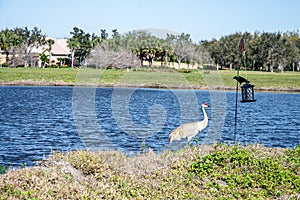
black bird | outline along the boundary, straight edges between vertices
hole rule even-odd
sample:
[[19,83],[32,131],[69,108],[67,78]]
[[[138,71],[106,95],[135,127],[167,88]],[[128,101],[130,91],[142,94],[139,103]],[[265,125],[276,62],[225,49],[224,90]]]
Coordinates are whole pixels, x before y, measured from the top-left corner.
[[234,76],[233,79],[235,79],[241,84],[244,82],[248,83],[251,82],[246,79],[240,76]]

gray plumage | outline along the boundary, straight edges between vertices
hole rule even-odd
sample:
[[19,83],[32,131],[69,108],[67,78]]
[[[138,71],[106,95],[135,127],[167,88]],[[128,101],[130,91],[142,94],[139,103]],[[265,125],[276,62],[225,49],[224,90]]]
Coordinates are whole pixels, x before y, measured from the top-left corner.
[[169,136],[169,143],[170,143],[175,140],[180,140],[184,138],[187,138],[187,141],[189,141],[201,131],[207,127],[208,123],[208,118],[205,109],[206,107],[207,109],[208,105],[207,103],[203,103],[202,106],[202,110],[204,117],[204,118],[202,121],[184,124],[180,126],[171,132]]

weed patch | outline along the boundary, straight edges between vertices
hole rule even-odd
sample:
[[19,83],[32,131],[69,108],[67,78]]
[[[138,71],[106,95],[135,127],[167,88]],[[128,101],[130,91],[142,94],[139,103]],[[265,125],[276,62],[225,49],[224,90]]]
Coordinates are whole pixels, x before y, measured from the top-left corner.
[[249,151],[249,149],[236,146],[232,147],[227,147],[221,150],[205,156],[193,163],[189,167],[189,171],[194,173],[202,178],[205,177],[212,180],[205,185],[209,188],[213,188],[223,195],[230,195],[233,189],[238,189],[239,194],[233,196],[237,198],[244,198],[248,197],[255,198],[280,198],[282,194],[297,195],[300,191],[300,187],[299,183],[300,179],[297,169],[294,164],[299,165],[299,146],[292,150],[286,150],[286,155],[273,155],[270,157],[257,157],[255,151]]
[[134,156],[126,157],[122,152],[102,151],[74,151],[52,154],[48,159],[41,161],[35,167],[26,167],[15,170],[9,168],[4,174],[0,175],[0,199],[219,199],[300,199],[299,157],[300,145],[293,149],[268,148],[257,145],[241,146],[230,146],[218,144],[216,145],[201,145],[190,147],[188,146],[178,151],[167,151],[161,154],[157,154],[150,150]]

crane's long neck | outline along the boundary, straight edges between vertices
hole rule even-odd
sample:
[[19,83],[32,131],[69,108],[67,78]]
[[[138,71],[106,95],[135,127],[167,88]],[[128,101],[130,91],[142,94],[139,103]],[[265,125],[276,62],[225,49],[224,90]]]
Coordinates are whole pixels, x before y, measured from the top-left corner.
[[204,116],[204,121],[208,121],[207,113],[206,112],[204,107],[202,107],[202,111]]
[[202,107],[202,111],[204,116],[204,119],[202,121],[198,122],[198,131],[202,131],[203,129],[207,127],[208,122],[208,118],[204,107]]

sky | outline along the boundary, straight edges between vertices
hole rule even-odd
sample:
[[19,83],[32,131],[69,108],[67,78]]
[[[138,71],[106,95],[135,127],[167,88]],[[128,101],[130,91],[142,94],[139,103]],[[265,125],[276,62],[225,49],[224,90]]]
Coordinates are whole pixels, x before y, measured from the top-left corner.
[[247,1],[235,0],[45,0],[0,0],[0,31],[6,28],[27,27],[31,29],[36,26],[46,35],[55,39],[71,37],[70,32],[75,26],[87,33],[100,35],[100,30],[105,28],[110,35],[113,29],[117,29],[119,33],[123,34],[129,31],[141,29],[151,29],[152,33],[157,32],[185,33],[190,34],[192,39],[196,42],[203,40],[219,39],[220,37],[239,32],[275,32],[298,31],[300,28],[300,0],[251,0]]

